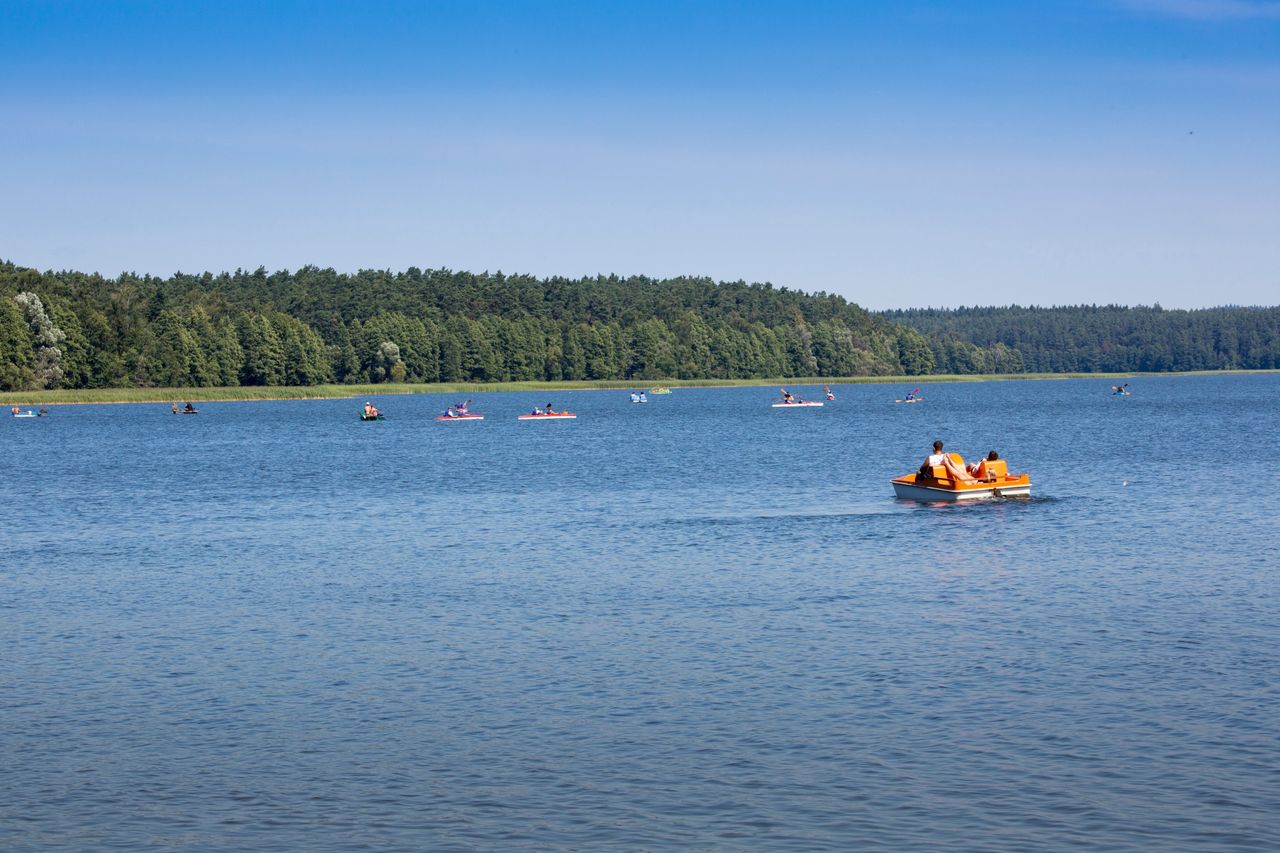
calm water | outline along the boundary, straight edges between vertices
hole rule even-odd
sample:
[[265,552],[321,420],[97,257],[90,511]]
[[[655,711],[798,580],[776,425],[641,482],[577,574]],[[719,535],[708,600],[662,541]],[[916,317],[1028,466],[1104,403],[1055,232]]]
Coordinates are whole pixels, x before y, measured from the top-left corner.
[[[435,424],[442,396],[382,398],[388,421],[359,423],[356,401],[203,404],[197,417],[175,417],[160,405],[59,407],[45,420],[0,420],[0,773],[0,846],[7,850],[142,847],[277,849],[912,849],[1272,850],[1280,848],[1280,478],[1280,375],[1133,379],[1133,398],[1110,397],[1106,380],[926,385],[921,406],[893,405],[905,388],[837,386],[838,401],[822,409],[772,411],[772,389],[680,390],[637,407],[621,392],[474,395],[485,423]],[[896,502],[887,480],[915,468],[937,436],[969,457],[993,447],[1034,478],[1035,498],[956,507]],[[582,413],[576,422],[516,423],[514,415],[548,399]]]

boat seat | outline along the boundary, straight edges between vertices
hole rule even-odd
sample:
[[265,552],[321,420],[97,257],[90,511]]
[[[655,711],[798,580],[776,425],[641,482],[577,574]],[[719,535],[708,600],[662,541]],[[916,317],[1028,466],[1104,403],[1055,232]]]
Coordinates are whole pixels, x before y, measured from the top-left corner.
[[1006,460],[1000,459],[998,460],[988,461],[985,464],[986,477],[994,479],[1001,479],[1008,475]]

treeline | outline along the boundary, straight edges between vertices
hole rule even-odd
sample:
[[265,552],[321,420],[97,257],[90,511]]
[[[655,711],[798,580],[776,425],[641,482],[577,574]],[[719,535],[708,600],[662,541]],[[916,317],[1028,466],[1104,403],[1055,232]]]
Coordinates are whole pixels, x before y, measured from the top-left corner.
[[269,274],[262,269],[224,274],[105,277],[74,272],[43,272],[0,261],[0,389],[242,385],[302,385],[326,383],[775,377],[925,374],[935,371],[935,352],[920,333],[886,321],[835,295],[807,294],[765,284],[717,283],[701,277],[658,280],[641,277],[549,278],[410,269],[404,272],[362,271],[351,276],[313,267]]
[[916,329],[929,341],[938,372],[994,372],[994,368],[970,370],[998,352],[1017,363],[1017,369],[1032,372],[1154,372],[1227,369],[1280,369],[1280,308],[1225,307],[1197,310],[1166,310],[1159,307],[1108,306],[1022,307],[903,310],[883,312],[884,319]]

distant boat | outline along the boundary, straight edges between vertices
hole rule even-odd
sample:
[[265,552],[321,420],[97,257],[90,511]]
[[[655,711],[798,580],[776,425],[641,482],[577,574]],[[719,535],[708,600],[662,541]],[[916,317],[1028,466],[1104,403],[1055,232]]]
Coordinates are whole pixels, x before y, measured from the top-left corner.
[[534,414],[530,413],[518,415],[516,420],[539,420],[562,419],[576,419],[578,415],[565,411],[563,412]]
[[792,402],[777,402],[772,404],[772,408],[787,408],[810,407],[821,407],[825,404],[820,401],[794,401]]
[[649,393],[657,395],[658,394],[668,394],[672,393],[670,387],[660,386],[650,389]]

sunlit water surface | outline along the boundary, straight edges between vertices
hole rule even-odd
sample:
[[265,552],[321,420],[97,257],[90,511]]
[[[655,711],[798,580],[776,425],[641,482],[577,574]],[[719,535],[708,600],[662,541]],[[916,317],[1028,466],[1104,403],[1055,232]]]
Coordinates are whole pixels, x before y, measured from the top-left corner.
[[[8,850],[165,847],[267,849],[701,849],[1272,850],[1280,848],[1280,617],[1278,613],[1280,376],[1136,378],[1132,398],[1111,397],[1106,380],[929,384],[922,405],[895,405],[904,388],[837,385],[838,400],[821,409],[772,410],[773,388],[682,390],[633,406],[622,392],[553,393],[552,401],[582,414],[576,422],[517,423],[513,417],[549,395],[475,394],[484,423],[435,423],[443,396],[380,397],[387,421],[361,424],[355,400],[204,404],[194,418],[154,405],[58,406],[49,418],[0,422],[0,846]],[[888,479],[915,468],[935,437],[970,457],[994,447],[1034,481],[1033,499],[938,507],[894,500]]]

